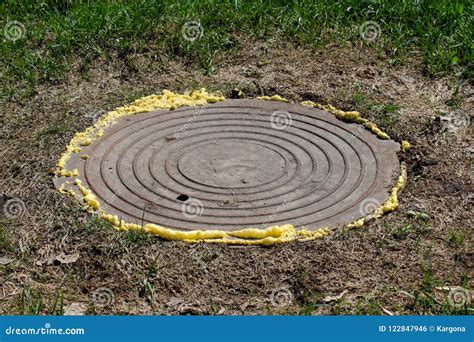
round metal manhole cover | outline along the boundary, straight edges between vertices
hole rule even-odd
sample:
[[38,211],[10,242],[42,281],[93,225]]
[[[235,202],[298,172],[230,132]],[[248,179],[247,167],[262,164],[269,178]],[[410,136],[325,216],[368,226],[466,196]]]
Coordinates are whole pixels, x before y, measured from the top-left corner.
[[[341,121],[325,111],[301,105],[259,100],[226,100],[203,107],[185,107],[171,111],[161,110],[125,117],[105,130],[104,136],[82,150],[80,154],[73,154],[68,164],[68,169],[78,168],[83,184],[95,193],[104,211],[116,215],[127,222],[142,224],[150,223],[181,230],[209,229],[232,230],[251,227],[260,228],[290,223],[297,228],[314,229],[348,223],[368,214],[363,207],[382,203],[388,198],[390,189],[399,170],[399,163],[396,153],[399,149],[399,144],[389,140],[381,140],[358,125]],[[85,160],[79,157],[87,153],[89,158]]]

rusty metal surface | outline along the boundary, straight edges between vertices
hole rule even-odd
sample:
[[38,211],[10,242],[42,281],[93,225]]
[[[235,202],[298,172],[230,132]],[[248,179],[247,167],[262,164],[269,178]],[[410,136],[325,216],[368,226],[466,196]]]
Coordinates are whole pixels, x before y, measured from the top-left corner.
[[[396,155],[399,145],[392,141],[381,140],[358,125],[341,121],[325,111],[295,104],[257,100],[227,100],[204,107],[187,107],[171,111],[156,111],[123,118],[106,130],[104,136],[72,157],[67,165],[68,169],[78,168],[84,184],[96,194],[104,210],[132,223],[154,223],[175,229],[217,229],[232,230],[249,227],[262,228],[273,225],[290,223],[296,226],[311,229],[348,223],[369,213],[360,210],[364,202],[383,203],[399,169],[399,162]],[[79,157],[86,153],[91,157],[85,161]]]

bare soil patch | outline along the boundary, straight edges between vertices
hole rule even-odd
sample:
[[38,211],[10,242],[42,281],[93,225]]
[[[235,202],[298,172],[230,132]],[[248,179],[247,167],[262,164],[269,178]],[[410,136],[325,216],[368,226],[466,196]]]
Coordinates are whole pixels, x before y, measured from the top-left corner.
[[[472,244],[473,174],[472,170],[473,138],[471,121],[474,109],[473,84],[466,81],[459,83],[455,76],[436,79],[425,78],[416,58],[403,66],[391,65],[389,58],[359,47],[334,45],[323,51],[314,51],[276,42],[248,42],[245,49],[219,62],[221,66],[213,75],[206,75],[184,61],[166,59],[154,53],[112,57],[110,61],[98,60],[87,70],[79,61],[63,83],[42,86],[31,100],[8,102],[2,110],[0,136],[2,142],[0,175],[1,205],[16,197],[25,203],[25,212],[16,219],[0,213],[0,295],[0,314],[37,313],[54,314],[74,303],[74,307],[92,314],[386,314],[455,313],[446,303],[446,291],[437,288],[445,286],[473,286],[474,252]],[[311,242],[280,245],[267,248],[245,248],[163,241],[151,236],[117,232],[80,209],[79,205],[55,191],[50,172],[72,135],[90,125],[96,116],[141,96],[167,89],[179,92],[199,87],[221,92],[225,97],[235,97],[239,88],[245,97],[279,94],[295,102],[306,100],[332,104],[344,110],[358,109],[397,140],[406,139],[414,146],[403,158],[408,166],[409,185],[400,195],[400,209],[358,230],[341,230],[327,238]],[[97,298],[105,287],[108,294],[103,306]],[[397,109],[387,114],[386,104],[395,105]],[[35,311],[38,297],[44,303]]]

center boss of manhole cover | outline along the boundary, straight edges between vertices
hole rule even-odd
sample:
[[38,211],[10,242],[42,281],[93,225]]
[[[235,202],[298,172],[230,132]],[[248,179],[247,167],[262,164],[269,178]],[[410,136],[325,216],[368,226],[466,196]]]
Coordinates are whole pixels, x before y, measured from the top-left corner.
[[[341,121],[326,111],[301,105],[261,100],[226,100],[202,107],[183,107],[172,111],[161,110],[124,117],[105,130],[103,137],[83,148],[80,154],[73,154],[68,162],[68,169],[77,168],[83,185],[95,194],[105,212],[116,215],[124,221],[142,225],[149,223],[180,230],[234,230],[251,227],[258,228],[287,224],[311,230],[348,223],[368,214],[361,209],[363,203],[382,204],[387,198],[400,168],[396,153],[399,149],[399,144],[389,140],[381,140],[359,125]],[[80,157],[84,154],[90,155],[86,160]]]

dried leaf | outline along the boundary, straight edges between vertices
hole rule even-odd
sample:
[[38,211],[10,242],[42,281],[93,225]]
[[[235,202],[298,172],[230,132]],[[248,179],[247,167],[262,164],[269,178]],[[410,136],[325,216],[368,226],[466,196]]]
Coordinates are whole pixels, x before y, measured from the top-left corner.
[[64,264],[68,264],[76,262],[79,258],[79,254],[77,253],[69,255],[67,255],[63,253],[62,253],[58,255],[57,255],[55,259],[61,263]]
[[4,257],[0,257],[0,265],[6,265],[14,261],[15,260],[10,258]]
[[349,291],[345,290],[344,291],[337,295],[333,296],[326,296],[326,297],[321,300],[326,303],[336,301],[342,298],[342,297]]
[[86,314],[87,310],[87,305],[83,303],[72,303],[65,309],[64,314],[66,316],[81,316]]

